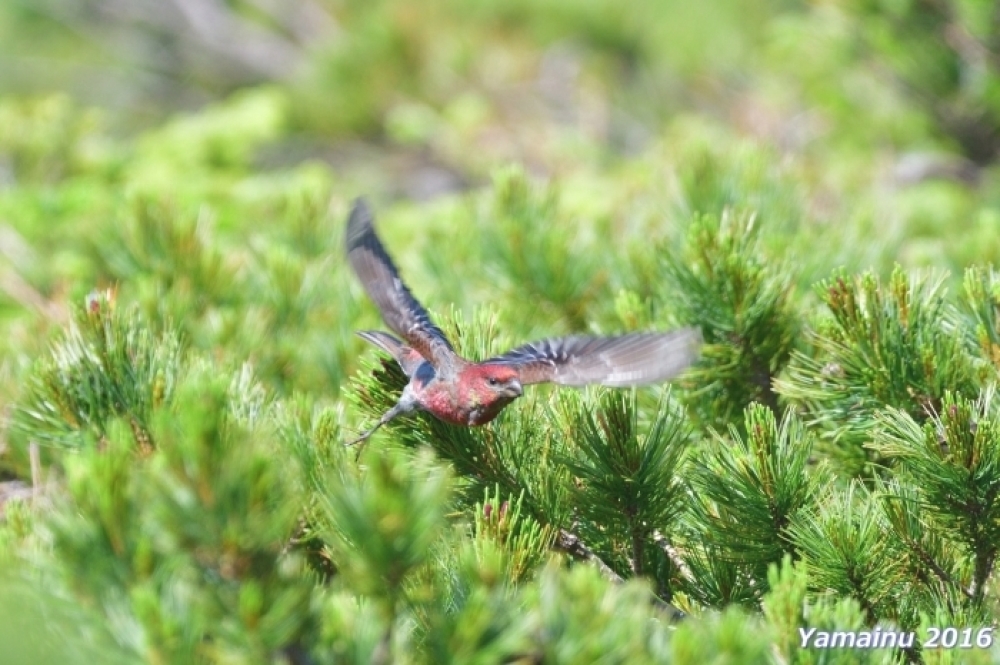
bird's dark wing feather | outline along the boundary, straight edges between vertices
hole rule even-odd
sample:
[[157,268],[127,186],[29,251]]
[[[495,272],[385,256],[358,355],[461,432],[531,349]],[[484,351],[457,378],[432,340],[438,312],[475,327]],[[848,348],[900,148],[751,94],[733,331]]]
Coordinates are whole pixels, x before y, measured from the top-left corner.
[[696,360],[702,337],[696,328],[686,328],[666,333],[635,333],[612,337],[598,337],[576,336],[545,340],[524,345],[485,362],[514,366],[519,370],[521,384],[548,382],[574,386],[593,384],[621,387],[661,382],[676,376]]
[[427,312],[413,296],[401,279],[397,269],[375,233],[372,214],[364,199],[356,199],[348,220],[346,235],[346,247],[349,261],[365,290],[380,311],[386,324],[436,368],[446,370],[454,365],[457,357],[451,345],[441,330],[432,323]]

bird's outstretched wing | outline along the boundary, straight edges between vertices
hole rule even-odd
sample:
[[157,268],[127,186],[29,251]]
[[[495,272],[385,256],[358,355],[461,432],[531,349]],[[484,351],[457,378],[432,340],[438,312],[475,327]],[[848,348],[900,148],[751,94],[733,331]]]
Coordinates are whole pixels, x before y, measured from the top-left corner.
[[521,384],[548,382],[574,386],[594,384],[616,387],[640,385],[665,381],[679,374],[696,360],[701,342],[700,332],[692,327],[664,333],[635,333],[611,337],[576,336],[544,340],[527,344],[484,362],[509,365],[518,368]]
[[446,371],[453,366],[458,358],[442,331],[432,323],[427,312],[413,296],[401,279],[397,269],[375,233],[372,214],[366,202],[360,198],[355,201],[347,223],[346,246],[349,262],[368,295],[377,306],[386,324],[437,369]]

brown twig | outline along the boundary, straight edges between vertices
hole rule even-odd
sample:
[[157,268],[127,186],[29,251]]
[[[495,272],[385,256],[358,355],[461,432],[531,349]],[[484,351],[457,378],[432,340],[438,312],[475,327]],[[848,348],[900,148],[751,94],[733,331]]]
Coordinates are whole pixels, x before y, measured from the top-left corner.
[[[588,563],[596,567],[604,577],[615,584],[624,584],[625,580],[612,569],[602,560],[576,535],[564,529],[560,529],[553,545],[555,549],[565,552],[575,559]],[[685,613],[671,604],[651,593],[651,601],[654,606],[668,615],[671,620],[676,620],[684,617]]]
[[653,541],[666,555],[684,578],[691,583],[694,580],[692,572],[675,548],[670,543],[666,537],[658,530],[653,531]]
[[565,552],[575,559],[586,562],[597,567],[605,578],[617,584],[621,584],[625,581],[592,551],[583,542],[578,536],[564,529],[560,529],[555,540],[554,547],[559,550]]

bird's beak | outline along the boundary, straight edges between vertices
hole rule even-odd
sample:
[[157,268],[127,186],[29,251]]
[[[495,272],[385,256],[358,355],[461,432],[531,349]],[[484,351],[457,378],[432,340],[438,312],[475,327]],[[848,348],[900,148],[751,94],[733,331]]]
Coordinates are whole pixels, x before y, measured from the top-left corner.
[[522,385],[519,380],[515,379],[508,384],[508,390],[510,394],[514,397],[519,397],[523,394],[523,390]]

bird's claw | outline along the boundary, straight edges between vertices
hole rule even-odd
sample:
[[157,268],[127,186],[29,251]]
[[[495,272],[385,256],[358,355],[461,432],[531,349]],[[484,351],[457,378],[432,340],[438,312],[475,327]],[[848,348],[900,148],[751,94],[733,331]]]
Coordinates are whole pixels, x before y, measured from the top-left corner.
[[365,432],[358,437],[344,443],[344,447],[350,447],[358,445],[357,452],[355,457],[356,461],[359,459],[364,447],[364,445],[370,437],[381,425],[381,422],[377,426]]
[[350,447],[362,443],[368,439],[369,433],[366,433],[361,436],[349,441],[345,442],[344,445],[346,447]]

